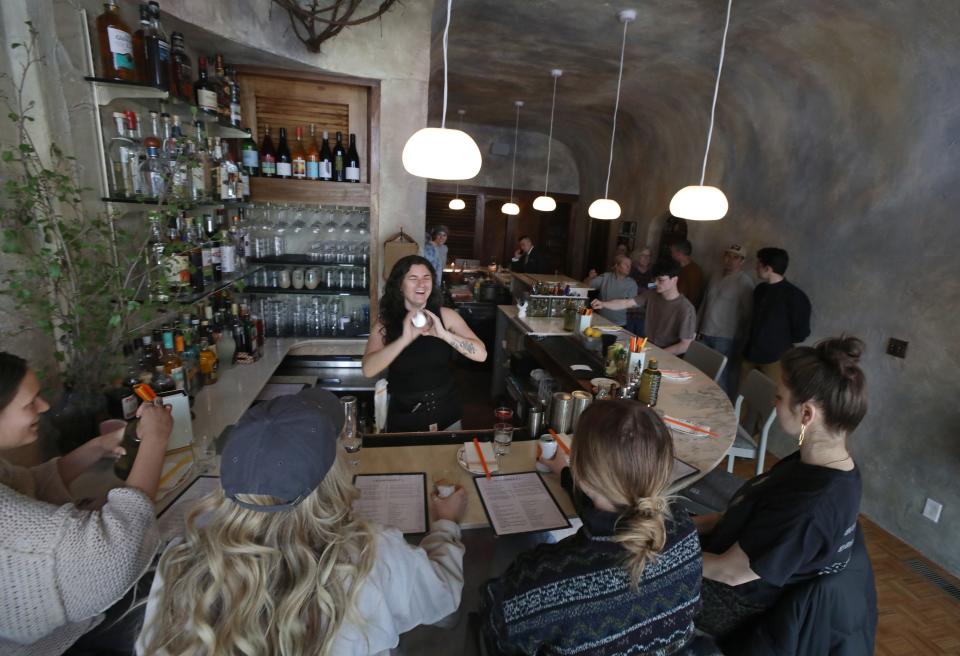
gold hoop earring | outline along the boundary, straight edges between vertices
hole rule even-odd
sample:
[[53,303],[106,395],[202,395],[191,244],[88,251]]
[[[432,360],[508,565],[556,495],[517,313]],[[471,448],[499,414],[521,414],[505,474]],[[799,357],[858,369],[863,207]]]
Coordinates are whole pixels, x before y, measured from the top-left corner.
[[798,446],[802,446],[804,440],[806,428],[807,426],[804,424],[802,424],[800,434],[799,432]]

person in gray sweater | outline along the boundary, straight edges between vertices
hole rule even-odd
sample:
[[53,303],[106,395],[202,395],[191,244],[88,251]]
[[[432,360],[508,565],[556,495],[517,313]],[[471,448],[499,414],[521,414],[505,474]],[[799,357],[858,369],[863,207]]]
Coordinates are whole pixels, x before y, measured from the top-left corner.
[[77,476],[100,459],[122,455],[122,430],[94,438],[66,455],[30,468],[11,465],[2,458],[2,452],[34,442],[38,436],[40,415],[50,407],[41,396],[39,379],[22,358],[0,351],[0,582],[0,655],[62,655],[78,638],[101,622],[103,612],[123,596],[144,573],[158,546],[158,534],[153,503],[172,426],[171,409],[146,403],[138,410],[141,445],[125,487],[110,490],[104,507],[96,511],[79,510],[68,488]]

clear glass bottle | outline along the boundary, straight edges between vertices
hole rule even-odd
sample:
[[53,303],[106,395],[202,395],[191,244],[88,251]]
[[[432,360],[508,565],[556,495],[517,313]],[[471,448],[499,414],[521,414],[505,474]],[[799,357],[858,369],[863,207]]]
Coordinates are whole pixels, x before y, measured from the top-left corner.
[[[150,299],[156,302],[165,303],[170,302],[169,285],[169,273],[167,269],[170,263],[167,257],[167,243],[161,229],[161,216],[155,212],[150,212],[148,216],[149,230],[147,253],[148,276],[150,281]],[[176,277],[179,279],[179,270]]]
[[162,143],[159,133],[159,118],[156,112],[150,111],[151,132],[144,140],[144,159],[141,165],[141,169],[145,195],[153,199],[158,199],[166,194],[166,183],[167,177],[165,160],[162,156]]
[[343,396],[340,400],[344,409],[345,420],[340,435],[340,440],[341,444],[348,455],[351,466],[356,467],[359,465],[359,453],[362,447],[362,436],[358,429],[357,417],[358,405],[357,397],[353,396]]
[[134,173],[131,168],[130,154],[136,144],[127,135],[127,117],[122,113],[115,111],[112,115],[115,126],[116,133],[110,140],[108,148],[108,159],[110,164],[111,182],[111,196],[118,198],[134,197]]
[[204,121],[194,121],[195,133],[192,156],[194,161],[190,162],[191,180],[190,188],[192,201],[201,202],[209,199],[210,195],[207,183],[211,178],[211,161],[210,154],[207,148],[207,140]]

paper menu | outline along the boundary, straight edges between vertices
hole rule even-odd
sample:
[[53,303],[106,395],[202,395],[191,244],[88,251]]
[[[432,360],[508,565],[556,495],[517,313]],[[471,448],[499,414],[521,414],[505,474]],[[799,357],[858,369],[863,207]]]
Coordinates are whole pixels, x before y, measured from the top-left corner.
[[428,522],[426,487],[426,475],[422,473],[404,473],[400,474],[359,474],[354,477],[354,484],[362,494],[353,504],[353,512],[357,516],[382,525],[394,527],[406,534],[427,532]]
[[570,523],[536,471],[524,473],[501,475],[488,479],[480,477],[474,479],[484,509],[496,534],[505,535],[553,530],[570,527]]

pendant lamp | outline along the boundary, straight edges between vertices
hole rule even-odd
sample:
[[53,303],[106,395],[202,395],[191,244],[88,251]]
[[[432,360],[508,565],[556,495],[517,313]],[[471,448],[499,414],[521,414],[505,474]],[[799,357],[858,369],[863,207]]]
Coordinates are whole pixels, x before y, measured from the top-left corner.
[[402,161],[405,169],[414,176],[447,180],[460,180],[471,179],[479,173],[482,163],[481,153],[474,140],[461,130],[445,129],[448,92],[447,63],[448,38],[452,0],[447,0],[447,15],[443,38],[443,68],[444,78],[442,116],[440,128],[422,128],[409,138],[404,147],[402,154]]
[[548,144],[544,194],[536,198],[533,202],[533,209],[544,212],[550,212],[556,210],[556,201],[548,195],[548,186],[551,154],[552,148],[552,138],[556,97],[557,82],[562,73],[562,69],[552,69],[551,74],[553,78],[553,96],[551,108],[550,125],[548,140]]
[[515,175],[516,157],[518,141],[518,133],[520,109],[524,106],[524,102],[519,100],[514,102],[516,109],[515,136],[513,152],[513,160],[511,176],[510,199],[509,203],[504,203],[501,208],[502,213],[508,215],[518,215],[520,211],[518,205],[513,202],[513,195]]
[[616,124],[622,80],[624,58],[627,28],[630,22],[636,19],[636,10],[624,10],[619,13],[619,20],[624,24],[619,71],[611,137],[607,176],[605,187],[604,197],[593,201],[588,209],[588,215],[594,219],[603,220],[614,220],[620,217],[621,209],[618,203],[608,197],[616,130]]
[[[463,210],[465,207],[465,201],[459,197],[459,182],[458,180],[456,187],[455,197],[449,201],[448,206],[450,210]],[[459,130],[462,131],[463,117],[466,111],[462,109],[458,109],[459,123]]]
[[684,187],[673,196],[669,208],[671,215],[684,219],[699,221],[709,221],[722,219],[728,211],[728,202],[724,193],[717,187],[703,185],[712,136],[718,92],[732,7],[732,0],[728,0],[726,20],[723,34],[718,68],[711,108],[705,152],[703,160],[699,185],[692,185]]

